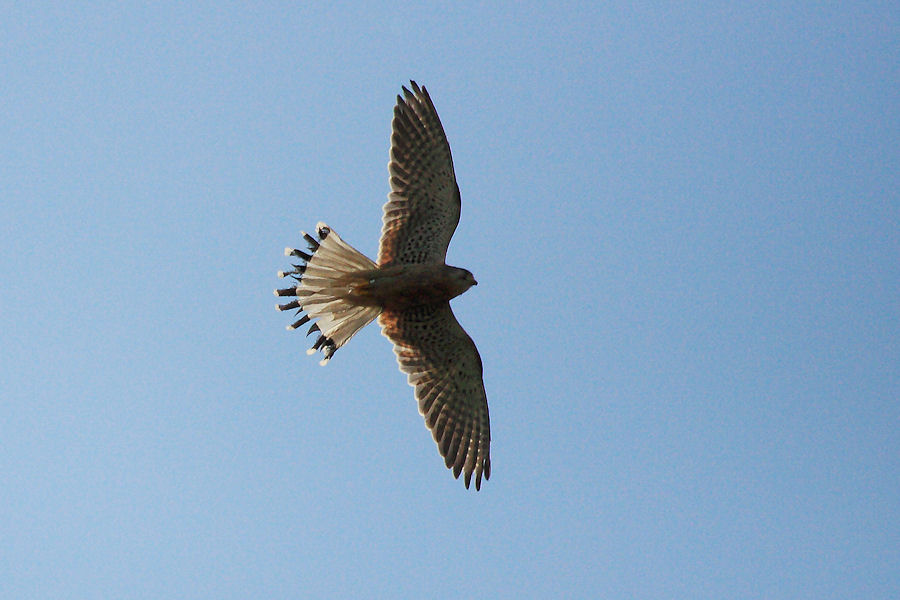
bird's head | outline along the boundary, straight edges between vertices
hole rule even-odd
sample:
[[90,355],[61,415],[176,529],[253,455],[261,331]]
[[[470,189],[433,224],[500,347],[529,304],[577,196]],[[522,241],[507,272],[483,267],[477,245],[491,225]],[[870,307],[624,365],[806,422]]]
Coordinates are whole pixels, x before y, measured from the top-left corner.
[[478,284],[471,272],[463,268],[451,267],[447,267],[450,269],[449,286],[453,298],[463,293],[473,286]]

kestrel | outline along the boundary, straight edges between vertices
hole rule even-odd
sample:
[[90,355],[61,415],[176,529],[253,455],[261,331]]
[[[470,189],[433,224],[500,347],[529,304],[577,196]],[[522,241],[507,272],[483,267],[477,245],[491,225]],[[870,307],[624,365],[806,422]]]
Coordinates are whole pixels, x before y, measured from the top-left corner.
[[476,491],[490,475],[490,436],[488,406],[482,376],[482,363],[475,344],[456,320],[448,301],[477,283],[469,270],[445,265],[447,248],[460,218],[461,201],[448,141],[428,91],[411,80],[411,91],[403,86],[403,97],[398,95],[393,117],[389,168],[391,192],[383,209],[383,225],[377,264],[345,242],[325,223],[316,224],[317,239],[303,231],[309,251],[287,248],[284,254],[301,259],[293,270],[278,272],[279,277],[291,276],[298,285],[274,291],[277,296],[297,297],[292,301],[278,306],[279,311],[295,309],[302,316],[287,329],[295,329],[312,320],[308,333],[320,333],[308,354],[323,352],[322,366],[358,331],[377,317],[383,333],[393,344],[399,367],[415,390],[419,408],[446,464],[457,479],[462,472],[467,489],[474,472]]

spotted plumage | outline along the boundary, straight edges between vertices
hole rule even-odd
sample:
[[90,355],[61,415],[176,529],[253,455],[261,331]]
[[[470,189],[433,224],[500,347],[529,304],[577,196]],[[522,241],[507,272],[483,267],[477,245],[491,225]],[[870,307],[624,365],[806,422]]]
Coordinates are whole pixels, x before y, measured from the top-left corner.
[[476,491],[490,475],[490,430],[487,400],[482,377],[482,364],[477,348],[453,315],[449,301],[477,283],[469,271],[444,264],[448,245],[460,218],[460,198],[449,145],[428,91],[413,82],[397,99],[393,117],[389,168],[391,191],[383,210],[383,224],[377,264],[350,246],[324,223],[317,224],[316,237],[303,233],[308,251],[287,248],[285,254],[300,259],[292,270],[279,272],[279,276],[294,278],[296,286],[276,290],[276,295],[296,298],[277,307],[281,310],[297,310],[300,317],[287,328],[296,329],[312,321],[307,334],[319,333],[309,353],[321,350],[323,366],[360,329],[378,317],[384,335],[393,343],[400,370],[406,373],[422,414],[448,469],[457,477],[462,473],[467,489],[474,474]]

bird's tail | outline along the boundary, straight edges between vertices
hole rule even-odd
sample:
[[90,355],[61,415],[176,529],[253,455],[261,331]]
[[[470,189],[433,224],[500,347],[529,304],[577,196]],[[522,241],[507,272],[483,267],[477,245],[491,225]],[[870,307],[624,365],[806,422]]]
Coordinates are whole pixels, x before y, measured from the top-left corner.
[[371,274],[376,268],[375,263],[345,242],[325,224],[320,222],[316,225],[317,240],[303,231],[303,236],[309,246],[309,253],[294,248],[285,248],[285,255],[301,258],[301,263],[293,265],[294,270],[278,272],[279,277],[292,277],[298,282],[295,287],[274,290],[276,296],[295,296],[296,300],[276,306],[280,311],[298,309],[298,314],[305,312],[297,321],[288,326],[289,330],[296,329],[309,321],[315,321],[310,327],[307,335],[316,331],[320,334],[312,348],[306,352],[311,354],[320,349],[324,356],[320,364],[325,365],[338,348],[345,344],[354,334],[377,317],[381,311],[380,307],[362,303],[354,290],[368,283]]

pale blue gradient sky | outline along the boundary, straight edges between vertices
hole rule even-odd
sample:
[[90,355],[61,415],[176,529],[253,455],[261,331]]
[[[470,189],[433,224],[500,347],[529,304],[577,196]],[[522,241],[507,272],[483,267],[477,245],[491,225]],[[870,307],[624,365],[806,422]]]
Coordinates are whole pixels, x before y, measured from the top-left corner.
[[[568,3],[547,11],[543,3],[431,5],[392,3],[306,8],[287,3],[252,8],[218,3],[5,5],[0,23],[0,344],[0,598],[127,598],[474,597],[868,599],[900,595],[900,108],[900,16],[894,3],[696,4]],[[464,209],[448,260],[473,271],[480,285],[454,301],[454,311],[481,349],[491,410],[493,476],[476,495],[445,471],[388,344],[371,325],[322,369],[273,306],[283,248],[323,219],[359,250],[375,255],[386,192],[390,118],[395,95],[411,77],[428,87],[450,137]]]

